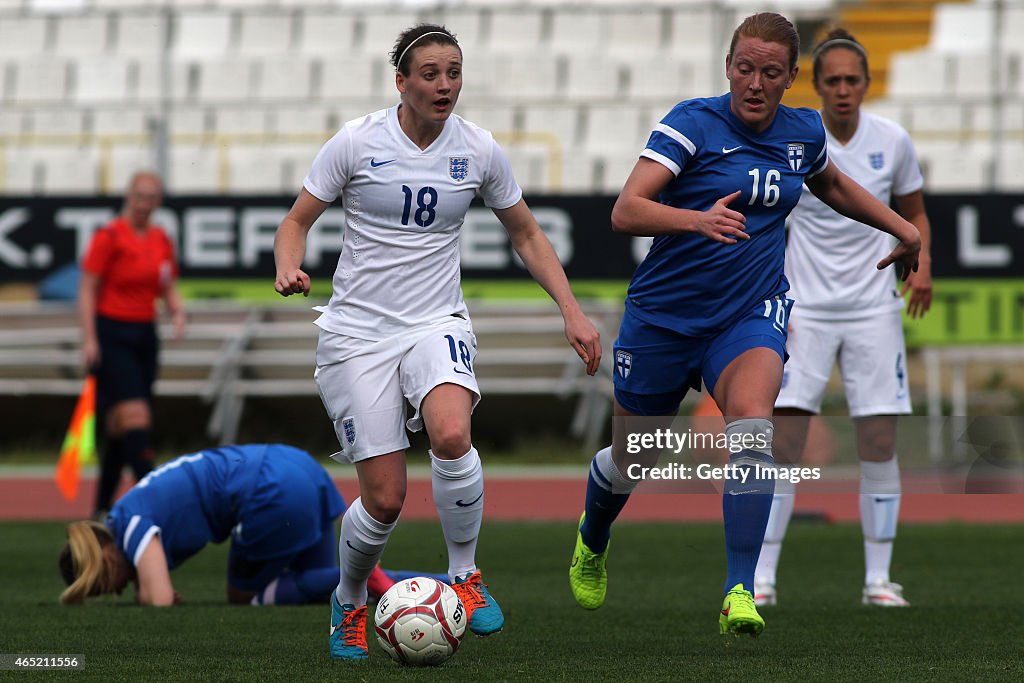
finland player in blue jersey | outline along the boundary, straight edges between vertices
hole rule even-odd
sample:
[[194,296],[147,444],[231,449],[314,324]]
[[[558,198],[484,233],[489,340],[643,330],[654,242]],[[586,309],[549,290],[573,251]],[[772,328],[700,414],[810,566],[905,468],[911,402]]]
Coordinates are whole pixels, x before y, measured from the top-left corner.
[[[277,443],[221,447],[181,456],[152,471],[114,505],[104,524],[86,520],[69,524],[68,539],[58,562],[67,585],[60,602],[76,605],[89,596],[122,591],[130,581],[136,582],[138,603],[165,607],[178,601],[169,573],[209,543],[220,543],[230,538],[227,584],[228,600],[238,604],[298,604],[326,601],[339,580],[334,525],[346,505],[327,472],[307,452]],[[386,573],[377,568],[370,588],[379,595],[405,573]]]
[[[590,468],[584,509],[569,572],[574,597],[584,608],[597,609],[605,600],[610,527],[639,481],[627,476],[627,465],[639,457],[626,453],[627,432],[669,425],[685,393],[703,382],[723,412],[729,442],[746,445],[730,453],[735,473],[772,467],[770,419],[782,377],[790,302],[784,270],[784,221],[799,199],[803,184],[835,210],[897,237],[899,245],[876,265],[879,269],[898,261],[907,273],[916,268],[920,242],[919,231],[840,172],[829,161],[821,118],[812,110],[781,107],[781,97],[796,77],[799,43],[796,30],[786,18],[774,13],[762,13],[747,17],[735,31],[725,63],[730,92],[720,97],[682,101],[655,127],[612,212],[612,228],[625,234],[654,236],[653,245],[631,281],[615,351],[613,445],[596,453]],[[728,570],[719,624],[721,633],[759,635],[765,625],[753,603],[754,572],[771,504],[772,478],[742,480],[736,477],[724,481],[723,510]]]

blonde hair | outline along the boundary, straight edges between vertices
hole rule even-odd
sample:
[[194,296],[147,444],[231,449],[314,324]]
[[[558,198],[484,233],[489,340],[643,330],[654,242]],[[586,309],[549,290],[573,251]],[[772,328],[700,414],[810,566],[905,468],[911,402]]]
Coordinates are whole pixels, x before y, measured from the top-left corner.
[[81,604],[85,598],[100,591],[110,570],[104,558],[104,548],[115,543],[112,533],[103,525],[93,520],[71,522],[67,527],[68,541],[61,551],[58,562],[63,579],[68,586],[61,594],[60,599],[61,604]]

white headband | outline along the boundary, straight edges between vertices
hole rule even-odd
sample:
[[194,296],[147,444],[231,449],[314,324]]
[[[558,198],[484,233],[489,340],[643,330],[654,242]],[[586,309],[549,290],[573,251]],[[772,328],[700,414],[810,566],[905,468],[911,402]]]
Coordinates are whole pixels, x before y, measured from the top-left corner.
[[857,42],[844,38],[836,38],[825,41],[813,53],[814,59],[827,49],[835,47],[848,47],[853,49],[861,55],[866,57],[865,49]]
[[[396,70],[400,70],[400,66],[406,54],[418,41],[427,36],[436,35],[446,36],[448,38],[454,41],[454,38],[448,33],[440,31],[432,31],[423,34],[412,40],[408,46],[401,53],[396,63]],[[457,40],[454,44],[458,45]]]

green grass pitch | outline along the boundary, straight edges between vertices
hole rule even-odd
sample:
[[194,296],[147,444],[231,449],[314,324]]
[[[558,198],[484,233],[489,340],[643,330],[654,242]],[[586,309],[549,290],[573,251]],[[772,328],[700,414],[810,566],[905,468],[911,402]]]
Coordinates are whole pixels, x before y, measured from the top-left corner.
[[[485,523],[478,555],[484,575],[508,616],[504,632],[486,639],[468,636],[457,655],[438,670],[401,669],[370,639],[370,662],[352,665],[331,663],[327,653],[328,611],[326,605],[272,608],[228,607],[224,601],[226,545],[206,549],[171,575],[186,604],[171,609],[137,608],[129,595],[94,600],[79,609],[56,604],[61,587],[55,557],[63,539],[63,525],[48,523],[3,523],[3,588],[0,592],[0,653],[85,655],[86,669],[74,672],[74,680],[489,681],[608,681],[921,680],[1024,680],[1019,613],[1024,593],[1016,572],[1024,560],[1021,526],[902,526],[895,554],[894,579],[903,582],[914,607],[904,610],[861,608],[862,551],[859,526],[794,523],[782,555],[779,607],[762,609],[768,625],[760,639],[719,637],[716,626],[725,573],[721,526],[684,524],[619,524],[611,547],[609,600],[602,609],[590,613],[574,606],[565,577],[574,531],[572,523]],[[386,567],[444,571],[443,541],[435,523],[402,523],[395,532],[385,558]],[[31,678],[69,678],[68,672],[36,672]]]

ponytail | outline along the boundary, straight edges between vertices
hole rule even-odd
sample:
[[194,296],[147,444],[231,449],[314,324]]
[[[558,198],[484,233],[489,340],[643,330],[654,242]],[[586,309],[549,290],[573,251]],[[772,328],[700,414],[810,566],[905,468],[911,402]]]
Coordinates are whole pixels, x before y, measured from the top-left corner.
[[89,520],[73,522],[68,525],[68,541],[60,553],[58,564],[63,578],[68,587],[61,593],[60,600],[61,604],[81,604],[85,598],[98,592],[107,577],[109,570],[104,561],[103,548],[114,543],[113,536],[105,526],[97,522]]

